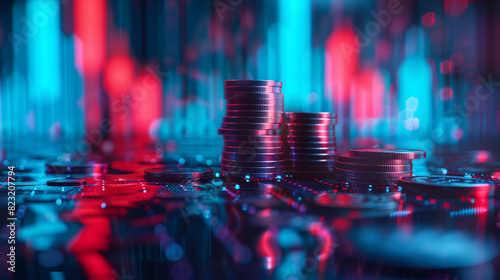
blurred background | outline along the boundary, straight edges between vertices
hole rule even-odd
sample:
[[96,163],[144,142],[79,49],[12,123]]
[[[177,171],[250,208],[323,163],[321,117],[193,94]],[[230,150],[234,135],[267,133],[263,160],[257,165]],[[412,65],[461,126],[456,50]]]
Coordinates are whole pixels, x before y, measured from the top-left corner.
[[488,150],[498,155],[500,151],[500,112],[499,108],[500,74],[500,1],[462,0],[418,1],[412,0],[159,0],[3,0],[0,4],[0,120],[1,142],[4,150],[31,150],[61,144],[69,154],[117,154],[125,149],[151,147],[161,152],[177,152],[184,143],[201,143],[218,155],[222,147],[222,138],[216,134],[224,115],[223,82],[227,79],[262,79],[283,81],[285,111],[333,112],[338,114],[337,143],[339,152],[355,147],[386,146],[421,149],[431,153],[439,149]]

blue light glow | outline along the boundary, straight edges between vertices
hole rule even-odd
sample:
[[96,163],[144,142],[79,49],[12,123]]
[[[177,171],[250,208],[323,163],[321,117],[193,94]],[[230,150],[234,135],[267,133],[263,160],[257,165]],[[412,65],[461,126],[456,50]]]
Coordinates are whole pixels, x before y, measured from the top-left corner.
[[311,90],[311,57],[312,53],[311,48],[311,0],[298,0],[294,1],[284,0],[278,0],[279,22],[279,42],[280,50],[279,54],[280,74],[280,79],[283,83],[283,90],[287,94],[287,101],[284,106],[287,111],[302,111],[308,109],[307,97]]

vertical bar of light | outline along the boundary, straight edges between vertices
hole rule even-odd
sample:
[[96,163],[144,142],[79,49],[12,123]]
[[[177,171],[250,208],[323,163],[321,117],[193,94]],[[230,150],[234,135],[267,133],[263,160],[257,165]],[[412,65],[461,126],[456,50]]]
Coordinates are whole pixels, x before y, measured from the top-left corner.
[[76,47],[76,63],[80,72],[84,77],[85,126],[87,131],[95,129],[99,129],[101,118],[101,92],[99,76],[103,66],[106,56],[106,33],[107,29],[106,18],[106,11],[107,9],[105,0],[74,0],[74,27],[75,35],[79,38],[80,42]]
[[416,137],[423,137],[430,133],[429,129],[431,128],[432,104],[431,71],[425,59],[425,50],[423,30],[419,27],[414,26],[406,33],[406,52],[407,56],[399,69],[399,104],[401,112],[400,119],[403,123],[404,128],[408,133],[402,134],[407,137],[411,136],[412,140]]
[[60,15],[58,1],[28,0],[26,8],[26,12],[27,24],[32,28],[33,36],[28,42],[28,59],[29,63],[28,72],[28,80],[29,84],[28,91],[29,100],[32,101],[35,107],[35,121],[36,133],[40,138],[47,134],[50,126],[55,121],[53,105],[60,96],[61,92],[60,33]]
[[287,96],[286,109],[292,111],[301,111],[307,109],[307,96],[311,90],[311,42],[311,0],[278,0],[279,42],[279,52],[280,77],[283,84],[283,90]]

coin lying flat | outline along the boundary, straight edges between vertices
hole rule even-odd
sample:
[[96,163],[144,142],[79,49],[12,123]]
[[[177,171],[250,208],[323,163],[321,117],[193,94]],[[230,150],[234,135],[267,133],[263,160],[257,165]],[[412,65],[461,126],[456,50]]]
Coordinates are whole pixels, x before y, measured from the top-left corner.
[[54,162],[46,164],[46,173],[49,174],[94,174],[92,173],[101,174],[106,173],[109,169],[109,163],[104,163],[92,161],[63,161],[61,162]]
[[425,151],[418,150],[388,149],[350,149],[350,155],[356,157],[360,157],[380,159],[399,159],[403,160],[420,159],[425,158],[426,154]]
[[152,181],[158,181],[195,180],[208,179],[213,177],[213,169],[199,167],[197,168],[191,168],[185,167],[187,168],[181,168],[177,169],[171,168],[154,168],[145,170],[145,179]]
[[495,183],[491,181],[469,177],[451,176],[437,175],[439,176],[415,176],[400,178],[399,183],[405,193],[416,193],[432,195],[434,197],[453,197],[458,198],[462,196],[486,197],[493,196],[495,189]]
[[243,128],[253,130],[258,130],[273,129],[277,129],[279,128],[279,124],[266,123],[262,124],[250,123],[245,124],[239,123],[232,123],[224,122],[221,124],[221,128],[228,129],[239,129]]
[[411,171],[407,172],[379,172],[357,171],[353,171],[337,168],[336,169],[337,174],[341,175],[342,176],[350,176],[360,178],[371,178],[376,179],[393,178],[397,178],[409,176],[413,175]]
[[277,81],[265,80],[227,80],[223,83],[225,87],[238,86],[263,86],[280,87],[282,86],[282,82]]
[[413,171],[411,163],[410,165],[364,165],[354,164],[344,163],[337,161],[336,166],[340,169],[352,171],[356,171],[377,172],[409,172]]
[[219,135],[236,136],[255,135],[277,135],[278,133],[277,131],[273,130],[255,130],[235,129],[218,129],[218,131]]
[[338,156],[338,160],[339,162],[355,164],[377,165],[408,165],[412,164],[412,160],[396,159],[381,159],[369,158],[355,157],[348,154],[339,154]]
[[47,181],[47,186],[82,186],[87,184],[87,180],[85,179],[78,179],[70,178],[66,178],[64,179],[59,179],[51,180]]

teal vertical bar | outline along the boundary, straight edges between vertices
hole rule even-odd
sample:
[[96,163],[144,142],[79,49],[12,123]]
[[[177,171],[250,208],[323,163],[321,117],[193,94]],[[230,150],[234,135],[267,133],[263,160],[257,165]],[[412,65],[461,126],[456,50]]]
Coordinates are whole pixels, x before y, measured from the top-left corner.
[[58,1],[50,0],[28,0],[26,7],[26,26],[30,31],[30,35],[28,38],[28,61],[29,65],[27,78],[28,82],[28,97],[35,107],[35,116],[36,132],[39,137],[46,137],[48,133],[48,128],[55,123],[55,106],[61,94],[61,67],[60,56],[61,52],[60,43],[60,10]]
[[288,111],[303,111],[308,109],[307,96],[311,90],[311,0],[278,0],[279,34],[279,51],[278,49],[280,78],[283,83],[283,91],[287,96],[287,101],[284,108]]

